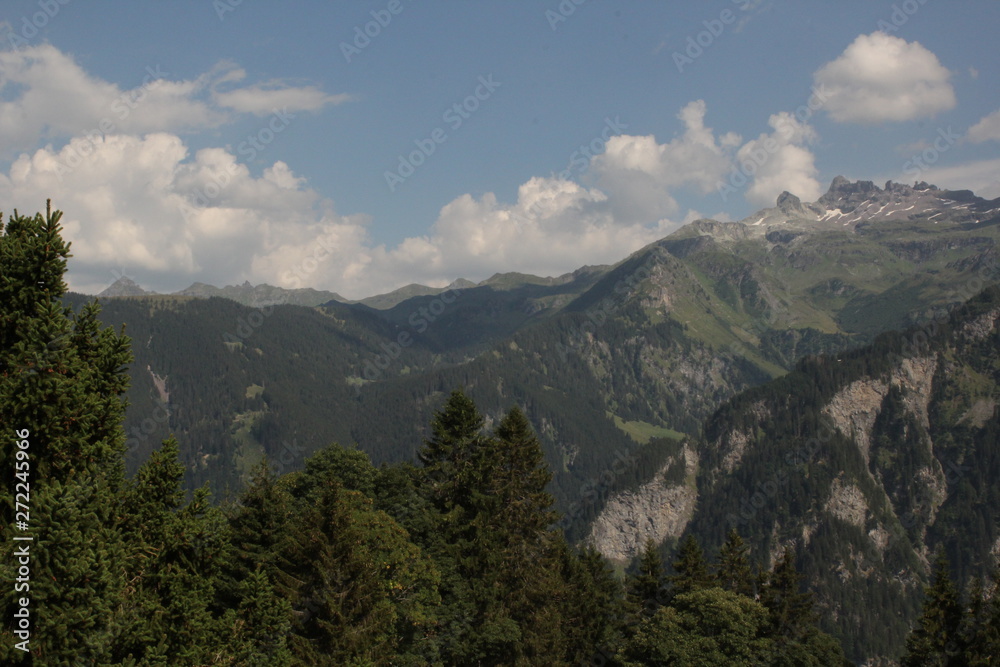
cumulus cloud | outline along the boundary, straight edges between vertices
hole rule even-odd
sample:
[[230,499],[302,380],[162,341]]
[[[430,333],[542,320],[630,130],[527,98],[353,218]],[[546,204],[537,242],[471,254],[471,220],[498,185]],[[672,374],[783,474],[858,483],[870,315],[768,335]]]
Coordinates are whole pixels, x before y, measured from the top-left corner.
[[627,222],[655,222],[677,213],[677,203],[670,191],[678,187],[689,186],[706,193],[712,191],[722,176],[729,169],[732,149],[741,142],[738,135],[729,133],[717,138],[712,129],[705,126],[706,104],[702,99],[687,104],[677,115],[686,128],[682,135],[665,144],[659,144],[653,136],[618,135],[610,138],[602,155],[595,157],[592,163],[598,186],[609,196],[616,219]]
[[155,63],[136,70],[137,86],[128,90],[88,74],[68,55],[51,45],[43,44],[18,50],[0,52],[0,145],[10,151],[32,149],[42,141],[52,141],[84,134],[137,134],[162,131],[174,133],[216,127],[231,119],[234,113],[267,114],[277,107],[291,111],[316,111],[327,105],[345,102],[349,96],[326,94],[313,86],[295,87],[275,81],[240,88],[233,85],[246,74],[232,63],[221,63],[210,71],[192,80],[174,80]]
[[95,139],[75,138],[58,151],[47,147],[17,158],[7,175],[0,175],[0,200],[16,204],[22,211],[37,210],[48,196],[64,212],[64,236],[73,243],[68,279],[73,289],[94,294],[111,284],[120,271],[156,291],[175,291],[196,280],[220,285],[252,280],[291,288],[308,286],[327,289],[358,298],[416,281],[442,286],[458,277],[481,279],[497,271],[519,271],[549,275],[573,270],[584,264],[611,263],[666,234],[677,224],[664,221],[660,225],[622,224],[613,218],[605,194],[559,178],[533,178],[520,187],[516,203],[502,205],[491,192],[476,198],[466,194],[445,205],[426,236],[411,237],[391,248],[370,242],[367,216],[342,216],[284,162],[275,162],[257,178],[228,151],[220,148],[201,149],[192,157],[180,137],[167,133],[151,133],[144,136],[114,135]]
[[937,113],[951,109],[957,104],[950,80],[950,73],[938,60],[936,55],[917,42],[907,42],[903,39],[879,31],[868,35],[860,35],[839,57],[820,68],[814,75],[816,85],[825,87],[829,98],[824,107],[834,121],[871,124],[889,121],[903,121],[932,116]]
[[787,190],[804,201],[815,201],[823,192],[822,187],[816,178],[815,155],[806,147],[818,138],[814,129],[787,111],[770,116],[769,123],[774,132],[765,133],[743,145],[737,153],[737,161],[743,173],[749,175],[752,181],[745,194],[747,200],[758,206],[773,206],[778,195]]
[[[480,279],[500,270],[551,275],[573,270],[582,265],[614,262],[680,226],[667,217],[678,209],[667,189],[685,185],[709,191],[715,173],[723,169],[740,139],[733,134],[718,138],[704,125],[705,103],[692,103],[680,112],[685,134],[662,146],[651,137],[615,137],[597,172],[613,189],[613,193],[562,178],[532,178],[522,185],[514,203],[500,203],[492,193],[461,196],[444,206],[425,235],[409,237],[392,247],[372,243],[367,215],[342,215],[284,162],[275,162],[255,176],[231,149],[205,148],[192,154],[177,132],[214,128],[238,113],[261,115],[280,107],[289,110],[315,110],[347,99],[309,86],[289,87],[274,81],[244,85],[246,73],[234,63],[224,61],[192,80],[175,80],[155,66],[141,73],[142,83],[130,91],[88,74],[69,56],[48,44],[0,54],[0,142],[7,150],[31,150],[14,156],[8,174],[0,173],[0,199],[24,211],[37,210],[48,197],[65,212],[64,229],[74,254],[67,277],[73,289],[95,294],[123,272],[156,291],[176,291],[197,280],[220,285],[251,280],[287,287],[314,286],[358,298],[416,281],[442,286],[458,277]],[[627,201],[630,175],[648,179],[649,191],[636,190],[634,201]]]
[[1000,197],[1000,159],[987,159],[955,165],[938,167],[931,167],[920,172],[919,179],[947,189],[965,189],[972,190],[976,195],[989,199]]
[[967,134],[969,140],[976,143],[980,143],[991,140],[1000,141],[1000,109],[986,116],[970,128]]
[[[188,278],[220,283],[252,278],[251,263],[282,251],[283,245],[296,241],[302,243],[339,227],[360,227],[360,222],[336,216],[329,205],[294,176],[283,163],[277,163],[257,179],[223,149],[204,149],[191,158],[179,137],[165,133],[151,133],[143,137],[114,135],[92,141],[77,137],[59,151],[45,148],[15,160],[8,176],[0,176],[0,198],[27,210],[50,197],[64,213],[65,236],[73,243],[69,279],[75,290],[97,291],[113,281],[111,269],[123,268],[156,288],[181,288],[174,281]],[[70,169],[71,156],[86,152],[85,162]]]

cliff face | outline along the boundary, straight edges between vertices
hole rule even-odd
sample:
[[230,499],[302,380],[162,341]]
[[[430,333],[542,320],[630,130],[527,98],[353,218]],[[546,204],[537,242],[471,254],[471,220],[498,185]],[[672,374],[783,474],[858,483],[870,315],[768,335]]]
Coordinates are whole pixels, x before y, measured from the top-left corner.
[[823,409],[823,414],[831,418],[834,426],[842,433],[853,438],[866,462],[869,463],[869,451],[871,446],[873,426],[891,386],[901,390],[908,409],[918,420],[925,430],[929,428],[928,407],[931,397],[932,382],[937,366],[936,358],[922,357],[902,360],[885,379],[868,377],[855,381],[837,393]]
[[[772,564],[785,548],[793,547],[816,595],[827,628],[839,637],[854,636],[851,652],[858,661],[896,656],[918,610],[932,554],[940,548],[947,552],[960,579],[989,574],[1000,553],[1000,410],[1000,290],[994,287],[943,319],[904,333],[884,335],[870,347],[849,353],[806,359],[788,376],[735,397],[706,422],[702,439],[691,446],[688,475],[697,475],[697,486],[662,483],[674,461],[670,459],[646,485],[613,495],[593,526],[588,540],[604,554],[621,562],[633,557],[648,537],[658,541],[692,531],[709,551],[718,546],[728,528],[737,528],[763,564]],[[901,612],[876,630],[864,616],[864,600],[874,597]]]
[[[686,445],[676,457],[669,457],[667,461],[651,480],[636,490],[621,492],[609,500],[593,523],[587,542],[612,561],[625,564],[639,553],[648,538],[660,543],[668,537],[680,537],[694,513],[697,491],[694,483],[698,462],[697,454]],[[667,479],[667,472],[676,465],[684,465],[684,480],[672,485]]]

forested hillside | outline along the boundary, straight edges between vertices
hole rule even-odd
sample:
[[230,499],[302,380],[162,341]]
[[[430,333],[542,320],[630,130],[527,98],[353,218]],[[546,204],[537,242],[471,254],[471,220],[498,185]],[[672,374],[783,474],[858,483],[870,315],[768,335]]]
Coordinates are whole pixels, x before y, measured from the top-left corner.
[[[449,290],[406,288],[384,300],[366,300],[384,309],[332,301],[314,309],[280,303],[298,298],[298,292],[246,287],[224,293],[266,299],[254,307],[219,298],[149,295],[103,299],[102,322],[115,327],[125,324],[135,341],[126,425],[128,470],[134,470],[163,437],[178,434],[188,489],[210,482],[215,500],[238,493],[254,464],[266,453],[277,471],[300,469],[306,456],[330,442],[355,443],[378,463],[411,460],[434,410],[452,388],[463,386],[492,423],[513,403],[521,405],[537,430],[554,477],[550,490],[560,510],[568,513],[570,537],[582,538],[605,503],[610,487],[649,479],[656,469],[646,465],[672,448],[670,441],[697,436],[704,420],[729,397],[788,372],[805,355],[850,349],[871,341],[876,333],[938,316],[997,278],[995,205],[971,194],[889,184],[885,188],[839,179],[819,203],[803,204],[788,194],[777,205],[738,223],[698,221],[608,267],[586,267],[556,279],[502,273],[477,285],[457,280]],[[68,295],[67,302],[79,309],[88,297]],[[917,206],[923,212],[903,215],[891,210]],[[847,223],[833,221],[839,211],[852,211]]]
[[26,491],[3,485],[0,563],[5,580],[21,582],[0,597],[4,621],[0,653],[5,664],[86,665],[509,665],[573,665],[596,660],[634,666],[672,660],[697,665],[735,657],[756,664],[787,664],[804,658],[819,664],[844,664],[837,643],[814,627],[809,596],[801,593],[790,555],[749,589],[750,557],[735,534],[711,568],[693,539],[682,550],[668,578],[651,546],[636,575],[620,583],[597,552],[573,549],[553,526],[559,519],[546,488],[552,476],[524,412],[513,406],[489,429],[473,401],[456,389],[435,412],[414,464],[374,467],[364,452],[331,444],[307,459],[303,470],[276,476],[264,458],[236,502],[213,507],[204,486],[186,501],[178,443],[168,438],[131,476],[126,476],[123,418],[132,342],[125,334],[97,325],[98,305],[87,305],[77,314],[60,304],[68,247],[60,237],[59,211],[31,217],[14,216],[0,231],[0,435],[4,442],[0,469]]
[[720,545],[732,528],[747,536],[747,543],[772,565],[787,548],[796,549],[796,563],[816,592],[823,627],[842,640],[850,658],[898,657],[920,606],[935,552],[944,555],[951,567],[945,571],[962,586],[994,578],[1000,543],[1000,417],[1000,289],[993,286],[944,318],[907,331],[882,334],[870,346],[836,355],[804,358],[789,375],[734,397],[707,420],[702,438],[694,447],[700,454],[696,509],[684,531],[711,547]]
[[[41,542],[38,624],[61,628],[39,654],[53,657],[74,644],[99,664],[150,664],[167,655],[186,664],[380,664],[576,664],[594,656],[625,665],[718,660],[730,650],[764,664],[842,664],[841,648],[855,661],[929,655],[952,643],[969,655],[989,656],[995,560],[1000,550],[996,491],[1000,370],[997,365],[1000,290],[992,288],[944,316],[944,306],[996,272],[988,226],[965,245],[956,241],[972,227],[910,230],[951,240],[893,270],[922,266],[924,286],[910,304],[886,312],[883,325],[935,316],[900,334],[838,324],[881,302],[873,282],[861,280],[838,301],[809,283],[833,284],[800,254],[830,247],[830,234],[850,244],[857,231],[775,238],[743,227],[699,223],[612,266],[589,269],[553,282],[501,275],[482,285],[417,296],[381,312],[360,304],[250,308],[227,299],[147,295],[91,301],[66,292],[62,278],[69,251],[59,235],[58,213],[10,219],[3,233],[3,436],[19,446],[3,450],[10,478],[31,447]],[[103,621],[60,601],[61,581],[91,598]],[[775,297],[778,284],[816,298]],[[15,495],[6,495],[6,530],[11,530]],[[817,326],[788,328],[808,315]]]

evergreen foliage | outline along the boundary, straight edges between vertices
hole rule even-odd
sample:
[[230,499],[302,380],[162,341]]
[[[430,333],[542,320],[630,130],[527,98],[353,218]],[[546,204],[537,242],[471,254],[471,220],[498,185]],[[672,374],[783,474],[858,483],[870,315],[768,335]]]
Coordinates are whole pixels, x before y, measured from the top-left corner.
[[[212,397],[161,423],[129,453],[123,423],[133,353],[129,337],[102,326],[99,305],[62,306],[68,245],[61,239],[58,212],[11,217],[0,233],[0,474],[13,481],[30,462],[31,529],[14,529],[15,487],[0,483],[0,573],[7,582],[15,578],[14,535],[31,533],[31,653],[15,649],[17,593],[8,587],[0,596],[2,664],[87,665],[500,665],[649,664],[844,665],[844,650],[821,628],[815,589],[852,619],[863,612],[862,592],[897,625],[907,616],[907,598],[878,583],[834,586],[816,574],[841,547],[915,571],[901,539],[876,556],[867,532],[843,521],[824,521],[810,536],[810,550],[784,550],[771,570],[760,571],[750,554],[774,554],[779,530],[846,479],[857,485],[873,517],[885,525],[904,508],[920,505],[919,471],[944,460],[982,462],[945,481],[949,492],[933,525],[930,512],[919,513],[898,532],[907,541],[925,532],[943,545],[919,619],[907,641],[903,665],[991,665],[1000,653],[1000,596],[995,572],[967,591],[953,583],[985,572],[984,554],[994,539],[1000,410],[969,427],[963,382],[994,383],[997,336],[946,345],[948,332],[1000,302],[1000,292],[987,292],[941,329],[934,351],[956,365],[959,344],[975,373],[936,376],[929,427],[907,411],[907,396],[894,389],[882,402],[868,461],[843,434],[829,437],[822,461],[787,450],[829,425],[819,406],[860,373],[886,374],[902,343],[891,334],[837,364],[815,357],[769,388],[741,396],[717,412],[704,431],[713,443],[735,424],[760,441],[730,478],[699,480],[704,499],[734,498],[785,460],[782,494],[744,516],[746,544],[727,519],[736,515],[724,501],[705,509],[674,552],[668,576],[657,543],[646,542],[634,572],[621,581],[597,550],[573,548],[557,525],[556,494],[568,495],[552,472],[531,422],[538,414],[563,416],[552,428],[563,435],[587,432],[615,447],[625,439],[603,416],[606,405],[597,384],[589,384],[575,399],[549,388],[515,394],[525,409],[490,402],[486,417],[471,396],[471,379],[493,383],[512,362],[500,353],[465,369],[398,383],[377,410],[397,416],[393,426],[372,426],[382,443],[374,466],[368,452],[335,444],[352,441],[352,429],[318,409],[333,396],[354,408],[342,384],[316,375],[308,335],[288,340],[291,358],[273,359],[265,327],[253,335],[268,368],[301,375],[307,389],[273,388],[247,392],[246,339],[229,341],[234,355],[214,360],[217,385],[185,388],[202,356],[177,354],[173,390]],[[241,459],[246,483],[234,501],[215,507],[210,483],[193,488],[230,426],[211,418],[238,404],[265,457]],[[685,477],[678,441],[654,440],[636,453],[643,469],[623,471],[614,483],[632,487],[672,455],[671,484]],[[147,319],[141,337],[164,336],[177,346],[177,328],[207,326],[164,308]],[[311,414],[300,429],[333,444],[291,450],[280,434],[290,432],[296,402]],[[424,408],[427,396],[443,397],[421,447],[408,418]],[[665,345],[699,345],[670,322],[648,327],[646,337]],[[649,315],[630,302],[606,325],[623,336]],[[547,335],[584,315],[571,309],[566,319],[518,335],[544,350]],[[563,366],[543,369],[564,384],[583,376],[573,356]],[[652,408],[634,391],[621,413],[646,418]],[[612,462],[610,451],[580,453],[583,471]],[[571,521],[570,535],[602,506],[597,497]],[[856,653],[871,640],[844,632],[836,637]],[[169,434],[172,420],[184,420],[188,449]],[[758,308],[746,294],[724,293],[731,306]],[[415,462],[388,463],[390,451],[413,451]],[[701,465],[717,471],[719,451],[708,450]],[[325,335],[363,338],[331,324]],[[226,301],[196,307],[233,313]],[[521,388],[542,376],[519,370]],[[717,554],[711,566],[696,534]],[[143,462],[126,469],[126,459],[141,450]],[[769,401],[770,417],[747,407]],[[304,331],[316,318],[295,311]],[[293,466],[288,452],[313,454]],[[889,500],[875,501],[878,480]],[[28,440],[28,459],[13,442]],[[759,370],[742,368],[740,383]],[[444,395],[441,387],[468,386]]]

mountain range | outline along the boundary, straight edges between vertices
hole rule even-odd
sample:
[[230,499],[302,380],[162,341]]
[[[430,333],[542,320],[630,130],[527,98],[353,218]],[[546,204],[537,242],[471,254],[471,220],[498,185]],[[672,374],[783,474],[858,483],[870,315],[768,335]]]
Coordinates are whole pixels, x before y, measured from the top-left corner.
[[[997,333],[1000,295],[984,288],[997,281],[1000,202],[928,185],[875,184],[838,177],[819,200],[807,204],[784,192],[771,207],[735,223],[701,219],[609,266],[584,267],[556,279],[503,273],[476,284],[460,280],[443,289],[413,285],[351,304],[332,292],[248,285],[219,288],[197,284],[175,295],[150,294],[124,278],[100,295],[104,323],[127,326],[135,356],[126,425],[132,470],[170,433],[178,435],[189,489],[209,481],[217,498],[231,496],[265,453],[278,472],[296,469],[310,453],[332,442],[358,445],[377,463],[411,459],[426,436],[425,426],[450,390],[462,385],[491,422],[516,403],[524,409],[544,445],[563,527],[571,540],[590,543],[625,568],[649,537],[667,553],[687,531],[714,547],[735,526],[766,560],[794,544],[803,570],[818,593],[825,624],[858,662],[896,655],[918,607],[930,551],[945,547],[961,577],[987,573],[990,554],[1000,553],[1000,506],[986,482],[999,472]],[[893,617],[870,622],[864,603]],[[70,295],[77,307],[91,297]]]

